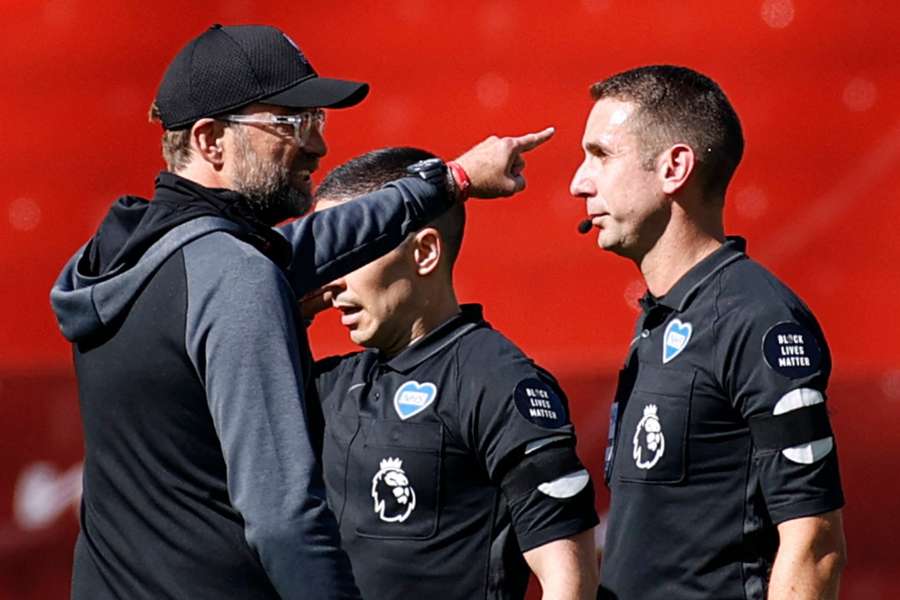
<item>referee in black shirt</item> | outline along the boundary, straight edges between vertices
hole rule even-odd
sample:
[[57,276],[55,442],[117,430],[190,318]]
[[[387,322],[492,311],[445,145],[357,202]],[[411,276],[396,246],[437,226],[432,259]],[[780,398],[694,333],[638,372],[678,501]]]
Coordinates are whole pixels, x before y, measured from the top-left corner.
[[621,599],[835,599],[845,554],[841,515],[843,501],[835,443],[824,401],[832,363],[824,336],[811,311],[785,285],[745,254],[745,241],[724,236],[722,213],[726,187],[743,154],[743,138],[737,115],[718,86],[705,76],[683,67],[653,66],[626,71],[592,86],[593,107],[582,138],[585,157],[572,182],[571,193],[584,199],[588,216],[582,230],[596,229],[599,246],[636,262],[648,288],[611,412],[610,441],[606,456],[606,479],[611,491],[611,506],[600,581],[606,595]]
[[[462,239],[465,214],[461,203],[408,238],[396,250],[329,285],[325,291],[354,342],[368,348],[365,352],[318,361],[317,385],[326,422],[323,459],[328,500],[339,520],[341,537],[363,597],[381,599],[523,599],[530,569],[537,575],[547,598],[566,600],[594,598],[597,586],[593,528],[597,522],[592,481],[575,453],[575,433],[568,415],[567,400],[554,378],[483,320],[480,306],[457,304],[451,272]],[[407,166],[432,156],[416,149],[396,148],[372,152],[342,165],[326,177],[316,194],[318,209],[350,198],[403,175]]]

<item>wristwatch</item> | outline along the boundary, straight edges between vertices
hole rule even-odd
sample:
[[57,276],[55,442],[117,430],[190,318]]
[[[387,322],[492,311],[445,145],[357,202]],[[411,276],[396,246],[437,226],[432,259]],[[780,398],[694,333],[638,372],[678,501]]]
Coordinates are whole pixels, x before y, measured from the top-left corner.
[[442,187],[446,187],[448,169],[445,163],[439,158],[429,158],[409,165],[406,170],[411,175],[419,177],[437,186]]
[[448,192],[449,196],[459,201],[467,200],[470,183],[468,177],[460,166],[450,163],[446,163],[438,158],[430,158],[415,163],[407,167],[407,172],[411,175],[419,177]]

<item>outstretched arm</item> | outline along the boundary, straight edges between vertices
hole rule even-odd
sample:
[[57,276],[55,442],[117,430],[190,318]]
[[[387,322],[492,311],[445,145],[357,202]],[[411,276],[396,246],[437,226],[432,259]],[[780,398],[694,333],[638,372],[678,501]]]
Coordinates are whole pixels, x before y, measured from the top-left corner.
[[780,540],[769,584],[769,600],[791,599],[796,600],[830,600],[838,598],[840,575],[846,561],[846,552],[841,511],[835,510],[824,514],[785,521],[777,526]]
[[[300,296],[362,266],[395,248],[409,234],[445,212],[455,200],[448,196],[447,190],[418,178],[406,178],[391,183],[382,189],[362,197],[357,201],[343,204],[327,211],[317,212],[278,229],[292,245],[293,259],[287,274],[295,293]],[[469,196],[479,198],[509,197],[525,188],[522,155],[549,140],[555,131],[549,128],[540,132],[512,137],[490,137],[463,154],[456,161],[466,172],[470,181]]]

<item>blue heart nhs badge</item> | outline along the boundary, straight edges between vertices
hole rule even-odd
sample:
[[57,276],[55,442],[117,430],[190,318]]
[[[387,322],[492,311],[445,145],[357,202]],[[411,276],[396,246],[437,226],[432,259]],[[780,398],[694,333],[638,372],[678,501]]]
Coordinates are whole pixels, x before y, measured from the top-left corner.
[[690,322],[683,322],[678,319],[673,319],[666,327],[664,335],[663,346],[663,364],[667,363],[680,354],[687,346],[692,334],[692,326]]
[[431,404],[433,403],[436,398],[437,390],[435,384],[429,382],[421,383],[414,381],[407,381],[398,388],[394,396],[394,407],[399,417],[403,420],[405,420],[421,412]]

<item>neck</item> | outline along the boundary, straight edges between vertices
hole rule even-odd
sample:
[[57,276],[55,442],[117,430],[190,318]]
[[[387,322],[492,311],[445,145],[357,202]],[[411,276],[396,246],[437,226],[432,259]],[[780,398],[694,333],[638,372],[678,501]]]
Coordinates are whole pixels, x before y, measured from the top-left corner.
[[724,243],[725,237],[720,212],[708,211],[711,216],[705,223],[689,217],[679,211],[673,218],[669,225],[651,249],[636,261],[651,294],[657,297],[663,296],[694,266],[716,250]]
[[230,183],[224,178],[220,172],[211,169],[206,165],[196,160],[192,160],[181,169],[170,171],[175,174],[207,188],[218,188],[231,189]]
[[382,353],[389,357],[395,356],[424,337],[452,317],[460,313],[460,308],[452,287],[442,294],[426,296],[416,309],[415,315],[409,324],[408,335],[403,336],[390,348],[383,348]]

